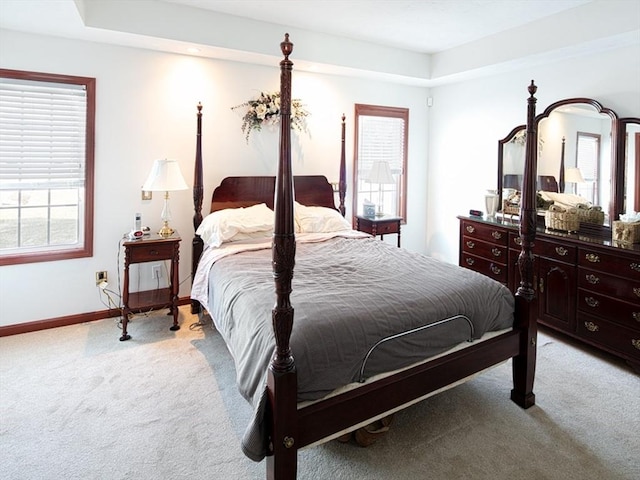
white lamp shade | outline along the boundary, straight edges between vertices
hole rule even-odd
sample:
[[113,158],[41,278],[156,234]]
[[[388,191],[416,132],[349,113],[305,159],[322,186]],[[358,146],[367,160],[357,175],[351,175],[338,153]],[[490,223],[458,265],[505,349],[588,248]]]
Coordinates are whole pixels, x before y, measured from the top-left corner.
[[167,159],[158,159],[155,160],[150,173],[142,188],[143,191],[169,191],[184,190],[189,189],[182,174],[177,160]]
[[367,178],[368,183],[381,184],[394,184],[395,182],[390,169],[389,163],[385,161],[375,161]]
[[578,183],[584,183],[585,181],[579,169],[580,168],[567,168],[565,174],[565,182]]

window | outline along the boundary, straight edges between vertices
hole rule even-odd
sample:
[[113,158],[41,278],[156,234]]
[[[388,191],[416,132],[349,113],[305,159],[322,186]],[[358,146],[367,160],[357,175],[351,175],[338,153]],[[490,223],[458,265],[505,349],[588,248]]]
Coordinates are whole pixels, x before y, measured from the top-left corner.
[[93,240],[93,196],[95,97],[95,79],[88,78],[0,69],[0,265],[48,261],[91,256]]
[[577,135],[576,165],[583,177],[584,181],[577,184],[577,193],[588,200],[595,205],[601,205],[600,198],[601,189],[600,186],[600,135],[588,133],[578,132]]
[[403,108],[389,107],[355,104],[355,139],[353,181],[355,188],[353,211],[360,216],[364,213],[363,205],[367,200],[375,205],[376,215],[384,214],[402,217],[406,222],[406,177],[409,109]]

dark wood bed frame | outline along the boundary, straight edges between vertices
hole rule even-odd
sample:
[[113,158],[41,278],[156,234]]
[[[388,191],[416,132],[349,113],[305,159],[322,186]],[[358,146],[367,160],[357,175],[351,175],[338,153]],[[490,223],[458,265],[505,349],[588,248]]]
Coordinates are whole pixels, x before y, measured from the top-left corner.
[[[277,345],[268,372],[270,450],[266,462],[268,479],[296,479],[298,449],[375,418],[379,418],[389,411],[506,360],[512,359],[513,373],[512,400],[524,409],[534,405],[533,385],[535,368],[537,327],[534,314],[533,265],[532,247],[536,229],[535,210],[536,159],[535,98],[536,87],[532,81],[529,90],[527,121],[527,142],[520,231],[523,246],[518,261],[522,281],[515,298],[516,306],[514,329],[493,338],[358,388],[298,409],[296,366],[289,342],[294,323],[294,308],[290,301],[295,260],[294,197],[303,204],[335,207],[334,192],[324,176],[293,176],[291,162],[291,122],[290,115],[292,62],[288,59],[294,48],[287,33],[282,43],[281,84],[280,152],[276,177],[228,177],[213,191],[212,210],[250,205],[265,202],[276,210],[272,248],[272,260],[276,302],[271,315]],[[197,140],[194,182],[194,226],[196,230],[202,220],[202,199],[201,108],[199,104],[197,118]],[[340,210],[343,214],[346,186],[344,114],[342,120],[342,146],[339,188]],[[193,241],[193,268],[194,272],[203,249],[202,240],[196,235]],[[194,301],[191,309],[196,313],[202,307]]]

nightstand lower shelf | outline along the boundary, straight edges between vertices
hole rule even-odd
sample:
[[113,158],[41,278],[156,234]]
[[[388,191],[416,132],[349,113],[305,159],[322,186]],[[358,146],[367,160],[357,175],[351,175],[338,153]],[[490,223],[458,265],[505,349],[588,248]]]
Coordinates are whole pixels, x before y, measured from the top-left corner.
[[161,288],[153,290],[129,293],[128,305],[130,310],[134,312],[139,312],[153,309],[157,309],[167,307],[172,308],[172,295],[171,288]]

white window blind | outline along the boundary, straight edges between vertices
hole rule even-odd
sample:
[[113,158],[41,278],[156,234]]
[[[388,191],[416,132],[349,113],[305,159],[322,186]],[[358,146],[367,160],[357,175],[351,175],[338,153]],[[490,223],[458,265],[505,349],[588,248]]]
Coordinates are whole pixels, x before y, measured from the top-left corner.
[[577,134],[577,155],[576,164],[583,176],[584,182],[577,185],[578,194],[586,198],[594,204],[600,205],[598,197],[599,167],[599,149],[600,139],[599,135],[580,133]]
[[359,149],[358,158],[359,174],[366,178],[367,174],[371,169],[375,162],[382,161],[389,163],[392,174],[397,175],[402,173],[404,153],[404,131],[405,123],[402,118],[371,116],[359,116]]
[[85,180],[85,143],[87,100],[85,85],[61,84],[6,78],[0,78],[0,190],[50,189],[61,188],[83,188]]

